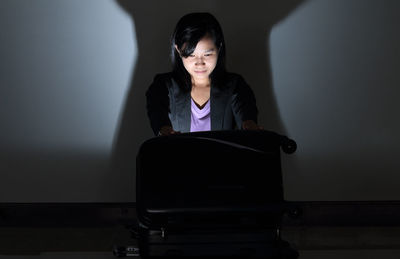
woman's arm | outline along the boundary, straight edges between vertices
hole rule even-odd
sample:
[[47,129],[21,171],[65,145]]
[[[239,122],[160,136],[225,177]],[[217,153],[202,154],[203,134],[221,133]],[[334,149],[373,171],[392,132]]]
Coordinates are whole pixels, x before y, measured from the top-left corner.
[[[151,84],[146,92],[146,97],[147,105],[146,103],[147,113],[150,121],[151,127],[155,135],[164,135],[169,132],[173,131],[171,122],[168,115],[170,110],[170,105],[169,100],[167,83],[168,78],[162,75],[156,75],[152,84]],[[170,130],[167,128],[170,127]]]
[[241,129],[250,130],[254,130],[263,129],[261,126],[257,125],[257,120],[258,110],[256,104],[256,100],[253,92],[249,85],[245,81],[241,76],[237,76],[234,87],[232,99],[232,109],[238,125]]

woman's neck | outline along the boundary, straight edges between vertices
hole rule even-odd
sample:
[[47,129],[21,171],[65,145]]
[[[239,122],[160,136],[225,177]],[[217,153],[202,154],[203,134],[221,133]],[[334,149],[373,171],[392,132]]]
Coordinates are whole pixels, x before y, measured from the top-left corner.
[[208,79],[198,79],[196,80],[192,78],[192,87],[210,87],[210,79],[206,78]]

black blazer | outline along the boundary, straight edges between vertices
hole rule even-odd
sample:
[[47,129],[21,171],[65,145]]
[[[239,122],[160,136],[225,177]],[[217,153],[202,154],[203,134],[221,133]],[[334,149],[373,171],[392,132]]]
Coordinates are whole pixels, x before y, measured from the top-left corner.
[[[190,132],[191,114],[191,95],[190,91],[183,91],[173,77],[173,73],[157,74],[153,82],[148,89],[146,93],[147,103],[147,111],[153,131],[157,135],[162,126],[171,125],[175,131],[186,132]],[[210,101],[211,109],[211,131],[222,130],[231,130],[235,128],[241,129],[242,122],[246,120],[252,120],[257,122],[257,116],[258,112],[254,93],[241,76],[237,74],[228,73],[224,85],[211,85]]]

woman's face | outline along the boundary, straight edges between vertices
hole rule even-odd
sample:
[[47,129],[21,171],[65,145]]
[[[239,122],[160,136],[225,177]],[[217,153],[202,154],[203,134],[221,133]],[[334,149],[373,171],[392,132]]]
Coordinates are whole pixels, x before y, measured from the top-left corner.
[[208,38],[202,38],[198,43],[194,51],[190,56],[186,57],[182,57],[182,61],[185,68],[191,76],[194,81],[208,79],[210,75],[215,68],[217,63],[218,57],[218,51],[212,39]]

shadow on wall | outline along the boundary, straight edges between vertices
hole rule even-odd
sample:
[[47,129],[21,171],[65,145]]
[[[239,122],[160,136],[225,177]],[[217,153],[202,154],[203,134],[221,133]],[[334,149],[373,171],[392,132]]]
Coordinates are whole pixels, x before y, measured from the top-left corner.
[[119,129],[114,143],[113,162],[116,170],[130,171],[134,169],[136,152],[141,143],[146,139],[153,136],[150,128],[145,109],[145,92],[152,81],[155,74],[170,71],[169,46],[170,36],[179,18],[190,12],[209,12],[215,15],[221,24],[225,35],[227,50],[227,65],[229,71],[241,74],[251,86],[255,93],[259,110],[259,123],[268,129],[285,134],[285,129],[280,117],[275,100],[271,76],[269,45],[269,35],[272,27],[286,17],[303,2],[303,0],[281,1],[277,0],[263,1],[253,0],[244,2],[237,0],[225,0],[187,1],[173,0],[169,1],[159,0],[140,1],[116,0],[132,17],[135,28],[138,50],[138,58],[132,76],[131,83],[124,108],[121,115]]

